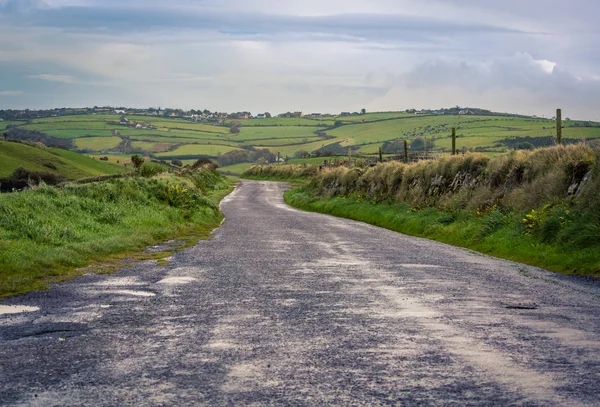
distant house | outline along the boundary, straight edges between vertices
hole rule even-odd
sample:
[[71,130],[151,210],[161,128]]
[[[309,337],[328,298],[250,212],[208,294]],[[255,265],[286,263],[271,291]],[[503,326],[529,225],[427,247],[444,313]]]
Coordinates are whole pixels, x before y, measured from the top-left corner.
[[249,115],[246,113],[242,113],[238,115],[238,118],[241,119],[249,119]]
[[352,114],[349,112],[341,112],[340,116],[344,117],[345,116],[349,116]]
[[138,129],[143,129],[144,127],[141,123],[137,123],[139,124],[136,124],[135,128]]
[[263,113],[259,114],[257,114],[256,118],[259,119],[265,119],[266,117],[267,116]]
[[129,123],[129,121],[126,117],[122,116],[120,119],[120,124],[124,124],[125,125]]

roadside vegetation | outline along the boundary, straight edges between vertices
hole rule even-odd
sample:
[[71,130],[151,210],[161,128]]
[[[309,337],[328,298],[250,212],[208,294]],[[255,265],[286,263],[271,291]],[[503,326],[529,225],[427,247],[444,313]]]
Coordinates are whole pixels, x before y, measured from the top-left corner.
[[[49,283],[82,273],[81,268],[94,263],[128,257],[156,243],[177,239],[182,245],[194,243],[219,224],[222,218],[217,204],[231,189],[231,182],[216,171],[214,165],[199,161],[197,165],[174,171],[161,164],[146,162],[138,156],[133,161],[134,170],[126,176],[105,181],[80,184],[69,183],[61,187],[50,186],[43,183],[21,192],[0,195],[0,297],[18,294],[37,289],[45,289]],[[156,258],[167,254],[138,255],[134,258]]]
[[406,164],[395,162],[379,164],[373,167],[340,167],[319,169],[315,165],[252,167],[244,176],[266,179],[309,179],[307,186],[286,192],[285,198],[288,203],[299,208],[363,221],[407,234],[428,238],[560,272],[600,276],[600,152],[581,144],[537,149],[532,151],[513,151],[491,158],[483,154],[447,155],[437,160]]

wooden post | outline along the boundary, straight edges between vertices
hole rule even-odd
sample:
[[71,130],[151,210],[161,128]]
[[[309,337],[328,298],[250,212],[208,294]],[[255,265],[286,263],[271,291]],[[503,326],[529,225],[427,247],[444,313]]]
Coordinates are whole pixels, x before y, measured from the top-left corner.
[[557,109],[556,118],[556,139],[557,145],[562,145],[562,111],[561,109]]
[[351,156],[352,150],[349,146],[348,151],[348,166],[351,166]]
[[277,163],[281,162],[280,161],[280,152],[278,152],[277,155]]
[[407,164],[408,162],[408,149],[407,140],[404,140],[404,159]]
[[382,147],[379,147],[379,162],[383,162]]
[[456,128],[452,128],[452,155],[456,155]]

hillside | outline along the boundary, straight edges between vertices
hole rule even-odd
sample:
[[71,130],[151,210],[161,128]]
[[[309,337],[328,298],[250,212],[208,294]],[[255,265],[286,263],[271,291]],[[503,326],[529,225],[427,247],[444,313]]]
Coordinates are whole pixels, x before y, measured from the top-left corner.
[[19,167],[23,167],[33,171],[42,171],[51,173],[61,175],[69,179],[78,179],[122,172],[122,168],[116,165],[96,160],[71,151],[52,148],[41,148],[19,143],[0,141],[0,178],[9,178],[15,169]]
[[[278,153],[283,159],[309,155],[314,156],[346,155],[350,149],[353,155],[376,155],[382,146],[384,154],[398,154],[404,138],[409,142],[409,149],[414,153],[443,153],[451,150],[451,128],[457,128],[457,147],[459,151],[478,151],[491,156],[513,149],[528,149],[553,145],[556,133],[554,120],[495,113],[479,109],[456,111],[450,109],[441,114],[437,111],[419,112],[377,112],[358,115],[226,120],[212,123],[192,121],[188,119],[133,115],[126,118],[114,114],[66,116],[3,123],[9,138],[39,142],[98,157],[108,156],[113,163],[128,161],[130,156],[136,153],[167,161],[180,160],[186,165],[201,157],[207,157],[218,161],[222,167],[259,160],[274,161]],[[565,120],[563,134],[564,144],[572,144],[583,140],[595,142],[600,140],[600,123]],[[261,154],[250,154],[254,150],[260,150]]]

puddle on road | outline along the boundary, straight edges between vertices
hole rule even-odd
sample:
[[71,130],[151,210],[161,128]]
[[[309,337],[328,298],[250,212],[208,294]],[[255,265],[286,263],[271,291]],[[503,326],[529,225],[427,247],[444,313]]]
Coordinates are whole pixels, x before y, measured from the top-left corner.
[[40,307],[24,306],[10,306],[0,305],[0,315],[3,315],[14,314],[32,312],[39,311]]
[[180,285],[189,284],[195,281],[198,281],[198,279],[191,277],[167,277],[157,282],[157,284],[174,285]]

